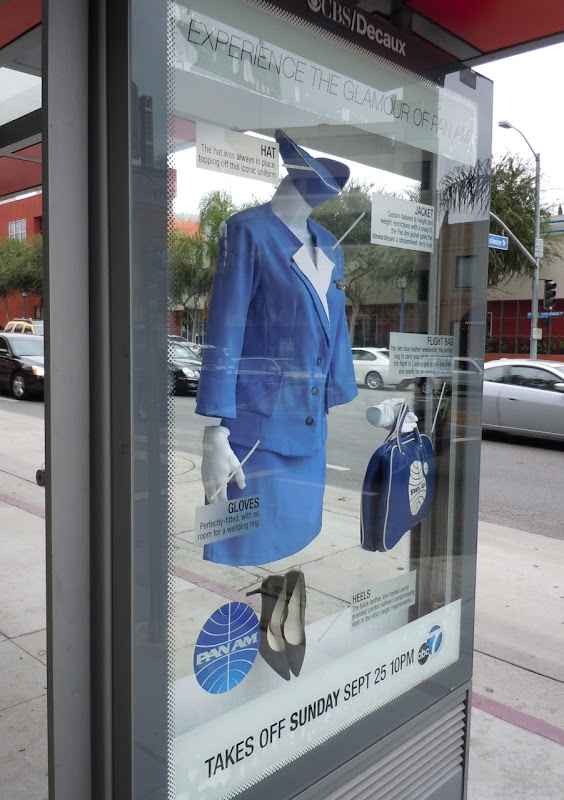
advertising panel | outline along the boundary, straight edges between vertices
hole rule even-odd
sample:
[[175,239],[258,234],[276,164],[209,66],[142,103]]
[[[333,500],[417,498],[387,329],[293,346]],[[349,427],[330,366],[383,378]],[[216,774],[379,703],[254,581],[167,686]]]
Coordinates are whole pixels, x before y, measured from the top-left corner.
[[[478,156],[477,98],[416,76],[373,51],[369,55],[336,38],[337,18],[327,37],[255,3],[193,0],[174,6],[174,152],[170,155],[177,177],[170,242],[169,338],[176,357],[170,470],[173,477],[172,602],[174,800],[235,798],[347,735],[359,752],[373,743],[354,739],[362,721],[372,717],[374,742],[446,694],[468,668],[463,642],[468,620],[463,546],[475,533],[462,501],[473,470],[467,466],[470,438],[462,431],[470,405],[460,403],[450,379],[455,365],[468,356],[461,331],[476,305],[479,279],[450,289],[453,258],[470,256],[476,277],[487,267],[483,256],[474,256],[471,227],[456,230],[441,194],[444,181],[462,164],[471,169]],[[338,4],[308,4],[317,20],[332,15]],[[364,34],[375,42],[387,32],[373,18]],[[466,226],[473,226],[474,208],[457,205]],[[438,377],[439,397],[420,379]],[[320,766],[320,776],[340,763]]]
[[[460,642],[460,601],[451,604],[338,658],[322,669],[306,670],[294,684],[280,686],[263,695],[247,700],[243,709],[225,706],[224,713],[191,731],[178,735],[175,746],[176,772],[176,799],[232,797],[247,786],[296,759],[302,754],[413,688],[458,659]],[[228,646],[217,643],[209,658],[215,660],[215,670],[224,674],[237,666],[235,657],[230,665],[222,653]],[[190,699],[193,703],[199,701],[195,693]],[[311,647],[319,643],[312,640]]]

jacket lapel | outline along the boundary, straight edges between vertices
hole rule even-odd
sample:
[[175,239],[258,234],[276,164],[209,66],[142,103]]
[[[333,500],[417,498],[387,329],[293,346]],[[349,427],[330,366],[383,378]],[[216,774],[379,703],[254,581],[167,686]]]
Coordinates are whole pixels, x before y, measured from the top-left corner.
[[292,267],[307,288],[314,303],[320,321],[329,342],[330,336],[330,330],[329,311],[327,295],[330,285],[332,273],[335,265],[319,246],[315,247],[317,264],[314,264],[306,246],[302,245],[292,257]]

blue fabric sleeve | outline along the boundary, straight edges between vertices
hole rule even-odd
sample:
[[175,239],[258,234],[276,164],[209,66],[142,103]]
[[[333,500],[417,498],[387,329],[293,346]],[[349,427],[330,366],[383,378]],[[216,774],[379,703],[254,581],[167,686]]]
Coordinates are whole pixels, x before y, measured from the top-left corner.
[[236,384],[249,306],[255,291],[258,278],[257,272],[259,268],[255,244],[248,228],[235,220],[227,222],[221,242],[211,296],[201,375],[198,390],[196,413],[207,416],[233,418],[237,417],[236,396]]

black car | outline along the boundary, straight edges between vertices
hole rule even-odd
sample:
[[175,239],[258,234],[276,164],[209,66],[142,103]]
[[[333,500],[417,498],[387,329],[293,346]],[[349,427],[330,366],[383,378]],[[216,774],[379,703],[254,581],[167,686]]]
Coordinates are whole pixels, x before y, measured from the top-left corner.
[[43,394],[44,388],[44,337],[36,335],[4,333],[0,334],[0,389],[10,391],[15,399],[22,400],[33,394]]
[[193,350],[188,345],[180,344],[169,339],[168,348],[168,360],[172,394],[187,394],[190,392],[196,392],[199,382],[202,360],[200,356]]

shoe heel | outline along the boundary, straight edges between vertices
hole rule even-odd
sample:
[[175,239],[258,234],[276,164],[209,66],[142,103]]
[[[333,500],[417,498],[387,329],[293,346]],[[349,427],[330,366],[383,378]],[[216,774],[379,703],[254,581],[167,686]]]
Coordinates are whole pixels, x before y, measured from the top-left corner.
[[286,578],[282,576],[270,576],[263,581],[260,588],[246,593],[247,595],[260,594],[262,599],[260,625],[260,635],[259,652],[263,658],[276,673],[286,680],[291,678],[286,651],[286,646],[283,633],[283,627],[286,611]]
[[286,574],[286,611],[284,625],[284,637],[288,664],[291,672],[297,677],[300,673],[305,656],[306,645],[305,622],[306,592],[304,573],[296,570]]

